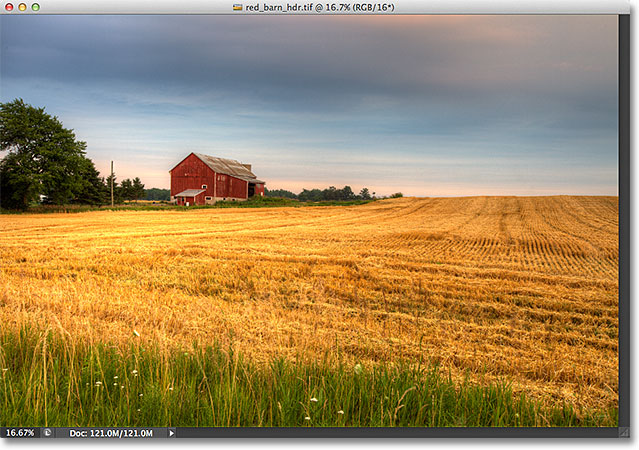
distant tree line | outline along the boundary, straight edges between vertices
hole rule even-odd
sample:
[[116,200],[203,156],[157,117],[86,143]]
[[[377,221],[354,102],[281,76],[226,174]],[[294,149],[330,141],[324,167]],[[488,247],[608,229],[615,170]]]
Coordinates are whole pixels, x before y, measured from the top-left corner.
[[151,201],[170,201],[170,190],[168,189],[151,188],[146,190],[144,199]]
[[268,197],[276,197],[283,198],[298,199],[298,195],[290,191],[282,189],[273,190],[269,190],[269,189],[265,187],[264,190],[264,195]]
[[[294,199],[307,202],[328,201],[370,200],[380,197],[375,196],[375,192],[371,192],[365,187],[360,190],[359,194],[355,194],[350,186],[345,186],[341,189],[337,189],[334,185],[324,189],[304,189],[298,194],[283,189],[271,190],[265,188],[265,196],[272,197],[280,197]],[[403,193],[399,192],[389,196],[393,198],[403,197]]]
[[[35,202],[40,202],[60,205],[67,204],[77,204],[100,205],[111,203],[111,177],[101,177],[92,160],[85,156],[86,143],[78,140],[72,130],[64,128],[59,119],[46,113],[43,108],[38,108],[28,105],[21,98],[7,103],[0,103],[0,151],[7,152],[0,162],[0,206],[7,209],[25,209]],[[127,179],[118,184],[113,174],[114,202],[140,199],[145,197],[144,185],[139,178]]]

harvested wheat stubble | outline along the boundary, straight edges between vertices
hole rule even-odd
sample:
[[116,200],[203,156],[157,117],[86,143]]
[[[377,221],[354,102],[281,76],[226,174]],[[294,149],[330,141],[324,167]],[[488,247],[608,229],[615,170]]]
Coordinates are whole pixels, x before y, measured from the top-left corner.
[[166,211],[101,211],[66,215],[62,214],[0,216],[0,321],[9,329],[28,324],[46,325],[70,333],[75,339],[127,344],[136,328],[143,339],[169,347],[232,341],[236,349],[261,362],[280,354],[292,359],[314,359],[329,356],[352,362],[387,363],[401,358],[434,362],[455,378],[481,382],[503,379],[512,381],[513,388],[549,403],[564,401],[579,407],[605,408],[617,405],[618,353],[618,197],[526,197],[403,198],[345,207],[196,210],[187,213]]

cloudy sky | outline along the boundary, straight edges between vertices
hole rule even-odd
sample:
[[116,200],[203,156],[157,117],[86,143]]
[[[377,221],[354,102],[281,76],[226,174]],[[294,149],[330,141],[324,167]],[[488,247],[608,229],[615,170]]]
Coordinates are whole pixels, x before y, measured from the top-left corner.
[[253,164],[255,174],[271,188],[291,189],[351,185],[356,191],[365,186],[381,195],[400,191],[409,196],[468,195],[617,194],[617,16],[293,16],[1,16],[0,97],[4,103],[18,97],[35,106],[43,106],[88,143],[88,155],[105,176],[113,159],[118,179],[139,176],[147,187],[169,187],[169,170],[192,150]]

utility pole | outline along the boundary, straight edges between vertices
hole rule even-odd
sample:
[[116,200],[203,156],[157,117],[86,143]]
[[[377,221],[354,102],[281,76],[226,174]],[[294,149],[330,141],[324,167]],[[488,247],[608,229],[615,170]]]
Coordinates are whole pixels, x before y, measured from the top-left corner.
[[113,186],[114,180],[113,165],[113,161],[111,161],[111,205],[113,208],[114,204],[114,193]]

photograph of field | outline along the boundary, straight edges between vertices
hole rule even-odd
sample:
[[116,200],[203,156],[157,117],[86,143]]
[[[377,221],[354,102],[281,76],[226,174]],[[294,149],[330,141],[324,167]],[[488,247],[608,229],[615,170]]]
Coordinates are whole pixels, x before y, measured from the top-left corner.
[[74,214],[0,215],[0,367],[0,406],[3,424],[101,425],[350,426],[496,426],[615,425],[617,403],[618,197],[597,196],[392,198],[355,206],[207,209],[176,211],[98,211]]
[[231,10],[228,15],[1,15],[0,82],[0,426],[103,427],[228,427],[269,427],[284,435],[280,427],[423,427],[414,433],[457,432],[449,427],[580,427],[623,428],[624,385],[619,356],[619,221],[623,155],[620,149],[620,23],[617,15],[557,14],[419,15],[255,14]]

